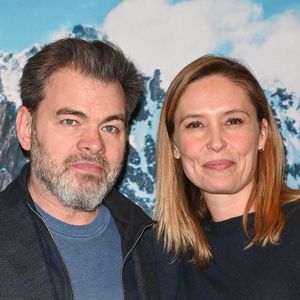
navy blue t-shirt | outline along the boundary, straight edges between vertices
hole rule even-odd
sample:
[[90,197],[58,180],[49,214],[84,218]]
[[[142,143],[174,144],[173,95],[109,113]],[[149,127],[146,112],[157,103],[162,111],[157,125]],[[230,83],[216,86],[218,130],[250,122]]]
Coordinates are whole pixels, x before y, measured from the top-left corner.
[[121,268],[122,258],[120,237],[115,223],[107,207],[101,206],[98,214],[95,220],[89,224],[85,225],[71,225],[54,218],[38,207],[37,208],[43,219],[47,225],[54,239],[69,272],[76,300],[113,299],[123,299],[121,283]]

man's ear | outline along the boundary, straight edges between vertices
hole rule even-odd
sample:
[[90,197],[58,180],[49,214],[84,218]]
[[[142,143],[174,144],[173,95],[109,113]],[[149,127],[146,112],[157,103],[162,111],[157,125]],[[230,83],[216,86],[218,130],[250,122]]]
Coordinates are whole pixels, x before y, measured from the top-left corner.
[[21,106],[18,111],[17,113],[16,122],[17,136],[20,144],[22,148],[26,151],[30,151],[31,145],[31,139],[32,121],[32,117],[27,107],[23,106]]
[[180,159],[180,153],[177,146],[173,140],[173,155],[175,159]]

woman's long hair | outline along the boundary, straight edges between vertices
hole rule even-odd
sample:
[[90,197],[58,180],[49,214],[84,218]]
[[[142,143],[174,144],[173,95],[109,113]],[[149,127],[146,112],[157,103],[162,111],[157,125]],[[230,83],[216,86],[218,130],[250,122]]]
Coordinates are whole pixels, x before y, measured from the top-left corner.
[[[247,93],[256,110],[258,123],[265,119],[268,123],[268,133],[263,152],[257,152],[258,160],[253,188],[244,211],[243,220],[243,226],[245,233],[249,239],[249,244],[258,243],[264,246],[268,243],[277,244],[285,224],[285,219],[281,204],[300,197],[300,190],[294,190],[287,187],[284,182],[284,145],[266,97],[257,80],[247,68],[238,61],[220,56],[206,55],[196,60],[184,68],[176,77],[171,84],[167,92],[161,113],[157,137],[157,169],[156,202],[155,217],[158,221],[158,236],[163,239],[166,249],[173,252],[175,257],[189,250],[193,252],[193,260],[202,266],[206,266],[210,263],[212,255],[202,226],[203,222],[211,218],[209,211],[198,187],[194,186],[186,177],[182,168],[181,161],[173,158],[174,115],[180,98],[188,85],[195,81],[211,75],[221,75],[238,85]],[[255,209],[254,235],[250,236],[247,230],[247,218],[251,208]]]

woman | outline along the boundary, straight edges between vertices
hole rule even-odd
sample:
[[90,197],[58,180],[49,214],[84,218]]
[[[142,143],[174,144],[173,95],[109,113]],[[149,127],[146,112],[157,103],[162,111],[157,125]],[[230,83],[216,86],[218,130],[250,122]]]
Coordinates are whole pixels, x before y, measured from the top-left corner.
[[178,299],[300,299],[300,207],[299,203],[300,191],[288,188],[284,182],[284,149],[281,137],[262,89],[256,79],[244,65],[232,59],[208,55],[200,58],[184,68],[173,81],[167,92],[162,110],[158,132],[156,217],[158,221],[158,235],[164,240],[165,248],[182,259],[182,273]]

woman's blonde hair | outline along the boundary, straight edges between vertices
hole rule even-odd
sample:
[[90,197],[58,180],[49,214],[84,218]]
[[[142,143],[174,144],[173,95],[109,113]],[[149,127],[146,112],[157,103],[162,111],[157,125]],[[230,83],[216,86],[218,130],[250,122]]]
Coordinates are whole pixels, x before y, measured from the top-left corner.
[[[202,266],[207,266],[211,260],[212,256],[209,245],[205,236],[202,224],[211,217],[200,190],[187,179],[182,168],[181,162],[173,157],[174,116],[180,98],[188,85],[207,76],[218,74],[227,78],[244,89],[255,108],[259,125],[264,118],[268,123],[268,136],[263,151],[258,153],[258,161],[253,188],[244,211],[243,226],[245,233],[249,239],[250,244],[259,243],[264,246],[268,243],[277,244],[284,227],[285,219],[282,209],[282,204],[293,199],[299,198],[299,191],[288,188],[284,182],[284,145],[266,97],[257,80],[243,64],[233,59],[218,56],[206,55],[194,61],[183,69],[172,82],[166,94],[161,113],[157,137],[157,180],[155,217],[158,221],[158,236],[164,240],[165,247],[176,256],[189,250],[193,252],[193,260]],[[255,211],[255,217],[254,226],[255,232],[253,236],[248,236],[247,225],[247,219],[249,212],[253,206]]]

